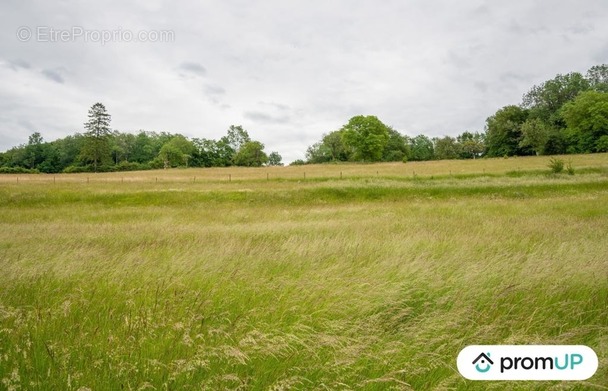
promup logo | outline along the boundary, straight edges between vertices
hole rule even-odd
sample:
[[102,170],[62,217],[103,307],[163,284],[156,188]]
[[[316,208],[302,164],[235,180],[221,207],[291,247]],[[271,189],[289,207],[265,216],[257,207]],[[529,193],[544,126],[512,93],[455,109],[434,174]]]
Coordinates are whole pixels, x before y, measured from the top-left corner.
[[598,358],[594,351],[587,346],[575,345],[487,345],[485,346],[468,346],[461,351],[457,360],[458,371],[466,378],[472,380],[585,380],[591,377],[596,372],[598,365]]
[[481,373],[485,373],[489,371],[494,363],[490,358],[490,354],[489,351],[486,355],[486,353],[482,353],[471,363],[475,365],[476,370]]

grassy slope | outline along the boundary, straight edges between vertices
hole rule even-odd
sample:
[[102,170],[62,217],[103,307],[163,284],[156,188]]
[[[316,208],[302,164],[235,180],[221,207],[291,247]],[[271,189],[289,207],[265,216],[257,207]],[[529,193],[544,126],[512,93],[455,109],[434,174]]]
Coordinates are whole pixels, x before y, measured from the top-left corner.
[[277,178],[266,182],[267,169],[188,170],[94,175],[58,176],[54,184],[51,176],[0,177],[0,303],[0,386],[46,389],[201,389],[444,389],[503,389],[506,384],[465,382],[454,369],[457,352],[468,344],[588,344],[601,358],[598,373],[586,383],[513,383],[513,389],[591,388],[608,383],[608,180],[606,154],[573,157],[575,168],[605,166],[572,176],[504,175],[509,171],[542,169],[547,158],[485,160],[478,162],[434,162],[416,165],[417,179],[398,173],[413,166],[397,165],[291,167],[269,171]]

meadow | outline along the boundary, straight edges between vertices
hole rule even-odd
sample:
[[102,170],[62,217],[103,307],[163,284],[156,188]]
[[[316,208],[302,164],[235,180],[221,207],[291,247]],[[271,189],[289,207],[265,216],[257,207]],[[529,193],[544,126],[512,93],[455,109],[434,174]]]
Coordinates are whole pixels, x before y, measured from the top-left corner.
[[[0,175],[0,389],[15,390],[450,390],[522,389],[549,390],[608,390],[608,154],[569,156],[576,174],[550,174],[546,157],[361,165],[354,164],[287,167],[190,169],[96,174]],[[474,382],[463,379],[456,369],[456,356],[463,347],[474,344],[580,344],[592,347],[599,357],[599,369],[590,380],[579,382]]]

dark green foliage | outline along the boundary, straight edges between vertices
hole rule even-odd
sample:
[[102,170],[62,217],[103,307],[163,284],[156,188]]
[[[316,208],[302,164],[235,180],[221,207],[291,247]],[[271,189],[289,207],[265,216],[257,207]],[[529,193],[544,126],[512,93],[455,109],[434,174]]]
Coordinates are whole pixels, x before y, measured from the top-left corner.
[[323,137],[322,143],[325,149],[327,158],[331,161],[347,161],[352,153],[352,151],[344,144],[343,139],[343,131],[335,131],[331,132]]
[[597,91],[602,92],[608,92],[608,64],[603,64],[601,65],[597,65],[590,68],[586,75],[586,78],[589,82],[591,88]]
[[136,136],[132,134],[128,133],[121,133],[115,130],[112,134],[111,143],[111,151],[113,163],[117,165],[121,162],[125,161],[126,162],[130,161],[134,150],[136,140]]
[[264,152],[264,145],[257,141],[250,141],[242,145],[235,157],[234,160],[235,165],[239,166],[254,167],[258,167],[263,165],[268,162],[268,156]]
[[410,160],[414,161],[418,161],[431,160],[434,158],[434,146],[432,140],[426,136],[422,135],[418,135],[411,140],[410,149],[411,151]]
[[278,152],[274,151],[268,155],[268,165],[271,166],[283,166],[282,159],[281,155]]
[[352,154],[352,150],[346,146],[343,141],[343,130],[334,131],[324,135],[321,141],[309,146],[306,152],[306,158],[309,163],[320,163],[342,161],[346,161],[350,160]]
[[317,142],[307,148],[306,155],[306,162],[313,164],[330,162],[331,158],[326,145],[322,142]]
[[161,133],[141,131],[137,135],[110,130],[109,126],[111,118],[102,103],[96,103],[89,111],[89,121],[85,124],[86,134],[77,133],[51,142],[44,142],[42,135],[38,132],[33,133],[29,138],[28,144],[15,147],[0,154],[0,173],[59,173],[127,171],[179,167],[224,167],[233,165],[258,166],[268,163],[272,165],[282,165],[282,159],[278,152],[273,152],[269,158],[264,152],[262,143],[252,140],[242,126],[230,126],[225,136],[218,140],[199,139],[195,138],[191,140],[179,134]]
[[527,119],[528,115],[528,111],[516,105],[510,105],[502,108],[486,120],[486,140],[487,156],[494,157],[520,155],[526,154],[524,150],[520,147],[520,142],[523,136],[521,128]]
[[532,118],[537,118],[549,125],[561,127],[563,124],[559,111],[564,104],[574,99],[580,93],[590,88],[590,82],[579,73],[574,72],[564,75],[558,74],[555,78],[533,87],[529,92],[524,95],[522,104],[523,108],[528,109]]
[[159,153],[162,146],[171,139],[172,135],[165,133],[158,134],[153,132],[140,131],[135,137],[132,148],[130,158],[129,160],[138,163],[144,163],[152,161]]
[[206,167],[225,167],[233,165],[233,156],[235,155],[235,151],[229,145],[224,137],[218,141],[206,139],[194,139],[192,140],[196,148],[193,158],[193,166]]
[[30,169],[32,169],[40,164],[44,160],[43,147],[43,138],[39,132],[36,132],[29,136],[27,147],[26,145],[24,155],[24,163],[29,166]]
[[386,145],[383,151],[382,160],[387,162],[394,161],[402,161],[409,156],[411,152],[408,143],[408,139],[392,128],[388,126],[388,140]]
[[604,135],[600,137],[596,143],[596,148],[597,152],[608,152],[608,135]]
[[455,138],[448,136],[441,138],[433,138],[434,146],[434,155],[435,159],[441,160],[448,159],[455,159],[459,157],[461,149],[461,146],[457,143]]
[[474,159],[479,156],[484,152],[485,148],[485,135],[477,132],[474,133],[466,131],[457,137],[457,149],[459,152],[461,158],[468,159],[472,158]]
[[97,171],[99,165],[107,163],[111,158],[111,147],[110,142],[111,132],[109,126],[112,117],[107,113],[105,106],[101,103],[95,103],[89,110],[88,115],[89,119],[85,124],[86,133],[85,134],[85,141],[80,151],[80,157],[83,162],[92,164],[95,172]]
[[[354,116],[339,130],[325,134],[320,141],[307,148],[305,161],[297,160],[293,164],[357,161],[369,162],[421,160],[487,157],[507,157],[517,155],[608,152],[608,64],[593,66],[584,76],[576,72],[560,75],[531,88],[524,96],[521,105],[505,106],[487,119],[485,133],[464,132],[455,138],[448,136],[432,139],[422,134],[412,139],[385,125],[375,116]],[[253,140],[242,126],[231,125],[225,135],[218,140],[196,138],[189,140],[182,135],[141,131],[136,135],[109,130],[111,118],[102,103],[96,103],[91,107],[84,134],[77,133],[51,142],[45,142],[40,132],[35,132],[29,138],[28,143],[13,148],[0,154],[0,167],[28,169],[46,173],[83,171],[122,170],[177,167],[225,167],[233,165],[280,165],[280,155],[266,155],[260,142]]]
[[0,173],[5,174],[9,174],[30,173],[39,173],[39,171],[35,169],[29,169],[22,167],[0,167]]

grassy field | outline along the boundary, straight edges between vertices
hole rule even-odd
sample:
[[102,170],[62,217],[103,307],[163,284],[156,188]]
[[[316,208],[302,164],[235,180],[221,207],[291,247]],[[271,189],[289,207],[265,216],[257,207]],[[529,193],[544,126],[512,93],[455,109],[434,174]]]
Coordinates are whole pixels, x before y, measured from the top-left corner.
[[[366,165],[338,165],[249,169],[197,169],[105,174],[0,175],[0,389],[107,390],[240,390],[561,389],[608,389],[608,154],[569,156],[577,174],[548,175],[547,157]],[[456,370],[456,354],[469,344],[585,344],[595,349],[600,361],[598,372],[586,382],[493,383],[465,381]]]

